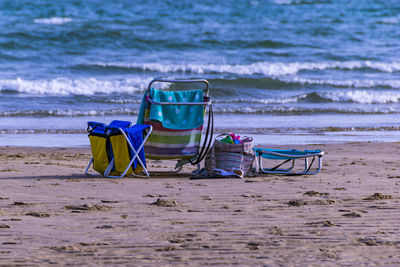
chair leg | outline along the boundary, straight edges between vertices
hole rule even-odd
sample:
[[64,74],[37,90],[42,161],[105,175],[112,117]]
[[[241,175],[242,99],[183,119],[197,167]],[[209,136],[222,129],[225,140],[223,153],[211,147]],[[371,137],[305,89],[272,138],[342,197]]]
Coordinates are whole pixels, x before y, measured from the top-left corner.
[[[266,168],[263,167],[262,154],[261,152],[260,155],[258,157],[259,172],[269,174],[292,174],[291,170],[294,168],[295,164],[295,159],[288,159],[284,162],[280,164],[279,163],[276,167],[264,169]],[[287,162],[291,162],[291,166],[289,168],[283,169],[279,169],[279,168],[281,165],[286,163]]]
[[173,171],[150,171],[151,174],[156,174],[154,175],[161,174],[176,174],[181,171],[183,167],[181,166],[179,166],[178,169],[177,169]]
[[[111,170],[111,166],[114,165],[110,163],[110,164],[106,171],[108,170],[108,172],[104,175],[111,178],[120,178],[124,177],[133,163],[136,159],[138,160],[138,164],[140,164],[143,169],[143,171],[145,174],[145,176],[139,175],[132,173],[133,176],[140,177],[144,177],[149,178],[149,173],[146,168],[145,164],[142,161],[139,156],[139,153],[143,147],[150,134],[152,130],[152,128],[150,125],[150,129],[148,132],[137,150],[136,151],[128,137],[122,128],[119,128],[119,130],[126,140],[128,145],[130,148],[133,154],[132,158],[123,173],[119,176],[113,176],[109,175],[109,174]],[[113,158],[112,163],[114,163],[114,159]]]
[[[322,156],[318,156],[318,165],[317,169],[313,172],[306,171],[308,172],[305,174],[311,174],[309,175],[316,174],[321,170],[322,166]],[[308,170],[310,170],[312,166],[313,162],[312,161],[311,165],[310,165]],[[313,159],[314,161],[315,157],[314,155]]]
[[90,176],[90,174],[88,172],[90,167],[94,160],[93,157],[92,157],[89,163],[86,168],[85,173],[86,176]]
[[[145,174],[148,179],[150,175],[145,165],[142,161],[139,156],[140,151],[143,149],[145,143],[150,135],[151,131],[152,131],[152,127],[150,125],[150,128],[148,132],[137,150],[137,152],[135,149],[129,139],[126,135],[121,128],[120,130],[126,139],[129,146],[134,154],[130,163],[130,164],[125,171],[124,174],[125,175],[130,166],[131,165],[132,165],[135,159],[137,159],[139,164],[141,165]],[[131,173],[135,176],[138,177],[142,177],[142,176]]]
[[110,171],[111,173],[112,168],[114,165],[115,159],[113,158],[110,162],[104,173],[104,176],[109,177]]

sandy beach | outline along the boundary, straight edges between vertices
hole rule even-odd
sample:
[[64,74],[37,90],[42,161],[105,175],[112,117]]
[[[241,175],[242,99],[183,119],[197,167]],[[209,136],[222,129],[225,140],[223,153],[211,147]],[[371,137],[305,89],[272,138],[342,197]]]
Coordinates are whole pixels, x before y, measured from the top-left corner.
[[[400,266],[400,178],[398,157],[400,150],[400,143],[353,143],[333,145],[308,145],[310,149],[320,148],[325,151],[323,169],[319,174],[310,176],[295,176],[261,175],[254,178],[206,180],[189,180],[187,176],[173,177],[106,179],[99,177],[85,177],[83,173],[90,156],[90,148],[56,148],[0,147],[0,178],[2,185],[0,196],[1,233],[0,242],[0,265],[47,265],[51,264],[94,265],[234,265],[301,266],[339,265],[366,266]],[[150,168],[160,166],[161,162],[149,161]]]
[[[324,1],[320,0],[216,1],[128,1],[80,0],[66,1],[28,0],[24,1],[0,1],[0,266],[215,266],[400,266],[400,37],[400,1]],[[240,179],[189,179],[195,167],[185,167],[182,174],[152,176],[148,179],[131,177],[105,178],[91,170],[92,176],[85,176],[84,172],[91,158],[87,129],[89,121],[109,124],[115,120],[131,122],[131,125],[159,121],[165,130],[154,124],[152,135],[147,141],[146,154],[176,153],[190,156],[207,134],[235,133],[238,139],[249,137],[261,148],[324,150],[323,165],[319,174],[306,176],[262,175]],[[176,161],[146,161],[150,170],[172,170]],[[125,142],[113,143],[113,152],[123,155]],[[305,169],[298,160],[299,171]]]

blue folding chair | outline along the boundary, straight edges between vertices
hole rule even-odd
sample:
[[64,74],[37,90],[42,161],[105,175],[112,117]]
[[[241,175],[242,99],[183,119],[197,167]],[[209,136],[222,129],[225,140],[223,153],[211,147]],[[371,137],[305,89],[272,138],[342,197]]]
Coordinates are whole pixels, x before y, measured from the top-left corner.
[[96,122],[88,122],[88,127],[89,137],[92,153],[92,157],[85,171],[85,175],[89,175],[89,169],[92,164],[94,170],[107,177],[116,178],[120,178],[131,174],[138,177],[144,177],[139,173],[143,173],[146,177],[150,177],[146,167],[144,145],[152,130],[152,126],[148,125],[138,124],[131,126],[131,122],[115,120],[108,125]]
[[[317,174],[321,170],[322,166],[322,157],[324,154],[324,152],[320,150],[306,150],[302,151],[293,149],[293,150],[270,149],[264,148],[253,148],[256,154],[256,157],[258,157],[259,173],[272,174],[302,175],[306,175]],[[269,168],[263,168],[263,158],[271,160],[280,160],[281,162],[277,165],[273,167]],[[294,171],[295,163],[296,159],[304,159],[304,169],[298,172]],[[316,158],[318,162],[316,169],[312,168]],[[289,163],[289,168],[282,168],[282,166],[287,166]],[[309,161],[311,158],[311,162]]]

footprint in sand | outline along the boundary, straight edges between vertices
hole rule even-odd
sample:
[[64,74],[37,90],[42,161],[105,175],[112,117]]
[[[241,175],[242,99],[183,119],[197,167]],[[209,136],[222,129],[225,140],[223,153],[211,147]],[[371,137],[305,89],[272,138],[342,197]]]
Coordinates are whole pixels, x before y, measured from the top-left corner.
[[4,219],[1,221],[22,221],[22,219],[16,218],[12,218],[8,219]]
[[175,187],[167,183],[163,185],[166,187],[164,188],[171,189]]
[[31,211],[27,213],[24,214],[27,216],[31,216],[41,218],[45,218],[50,217],[50,214],[38,212]]
[[249,192],[248,193],[242,194],[241,197],[248,198],[258,198],[262,197],[262,195]]
[[119,203],[119,201],[113,200],[101,200],[101,203]]
[[320,199],[309,201],[307,201],[300,199],[296,200],[292,200],[287,203],[290,206],[298,207],[306,205],[327,205],[335,203],[335,201],[330,199]]
[[392,199],[394,198],[390,195],[383,195],[383,194],[379,192],[377,193],[376,193],[368,197],[363,199],[364,200],[381,200]]
[[274,226],[270,232],[269,233],[269,234],[278,235],[283,235],[283,233],[282,229],[277,226]]
[[81,249],[77,247],[69,245],[67,246],[56,246],[48,247],[49,249],[59,252],[74,252],[81,251]]
[[102,225],[100,226],[95,227],[98,229],[108,229],[115,228],[113,226],[109,225]]
[[387,241],[380,240],[373,238],[357,238],[356,241],[365,245],[370,246],[376,246],[380,245],[393,246],[398,245],[399,242]]
[[14,169],[6,168],[8,169],[4,169],[0,170],[0,172],[18,172],[18,170]]
[[173,243],[184,243],[185,241],[185,240],[177,238],[172,238],[174,239],[169,239],[168,242]]
[[176,249],[175,247],[171,246],[165,246],[167,247],[157,248],[156,247],[155,251],[160,252],[175,251]]
[[300,200],[292,200],[287,203],[290,206],[299,207],[301,206],[308,205],[308,202],[304,200],[298,199]]
[[248,249],[253,250],[258,250],[259,248],[260,245],[261,247],[261,243],[255,242],[248,242],[246,246]]
[[356,212],[349,212],[351,213],[346,213],[341,216],[352,218],[357,218],[361,217],[361,214],[360,214]]
[[320,249],[320,252],[321,250],[323,256],[328,258],[335,259],[339,259],[339,258],[336,254],[336,253],[331,251],[327,249]]
[[208,201],[212,200],[210,196],[206,195],[201,197],[203,198],[202,199],[206,201]]
[[335,202],[334,200],[330,199],[316,199],[318,200],[310,201],[307,203],[310,205],[325,205],[334,204]]
[[164,199],[158,198],[155,202],[151,203],[151,205],[155,205],[161,207],[174,207],[180,204],[178,201],[174,200]]
[[104,211],[112,209],[113,208],[105,205],[97,205],[97,204],[92,206],[85,204],[81,205],[67,205],[63,208],[77,212],[76,211],[80,212],[81,211]]
[[14,201],[12,205],[18,206],[33,205],[35,204],[26,203],[21,201],[16,201],[15,203]]
[[306,223],[306,225],[313,225],[311,226],[316,225],[316,226],[320,225],[324,227],[328,227],[339,226],[335,224],[328,220],[326,221],[322,221],[314,222]]
[[328,193],[322,193],[315,191],[311,190],[313,191],[308,191],[304,193],[304,195],[311,196],[326,196],[330,194]]

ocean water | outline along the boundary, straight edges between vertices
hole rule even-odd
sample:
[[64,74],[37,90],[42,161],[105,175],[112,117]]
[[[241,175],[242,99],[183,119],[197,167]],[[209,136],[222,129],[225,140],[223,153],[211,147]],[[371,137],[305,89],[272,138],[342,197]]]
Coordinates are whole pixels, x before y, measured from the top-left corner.
[[76,0],[64,1],[38,0],[16,1],[0,1],[0,145],[38,145],[42,146],[89,145],[85,130],[87,120],[106,122],[116,119],[135,121],[143,92],[153,78],[205,78],[210,82],[215,114],[215,125],[218,132],[233,130],[245,135],[253,135],[258,143],[271,144],[296,144],[365,141],[400,141],[400,1],[363,0],[357,1],[344,0],[188,1],[122,1]]

